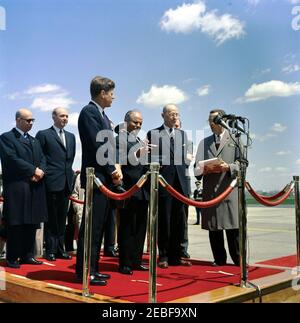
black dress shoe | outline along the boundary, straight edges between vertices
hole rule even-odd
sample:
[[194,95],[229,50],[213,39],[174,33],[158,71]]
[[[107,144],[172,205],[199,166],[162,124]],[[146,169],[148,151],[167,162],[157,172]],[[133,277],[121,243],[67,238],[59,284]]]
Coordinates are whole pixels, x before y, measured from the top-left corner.
[[212,266],[217,267],[218,266],[222,266],[226,265],[226,262],[217,262],[215,260],[212,264]]
[[72,255],[71,257],[68,253],[64,252],[65,253],[57,254],[56,257],[58,259],[63,259],[68,260],[72,259]]
[[118,257],[118,255],[116,251],[115,250],[111,250],[111,251],[104,252],[104,256],[109,257]]
[[56,257],[55,254],[51,253],[47,254],[46,253],[45,259],[47,259],[49,261],[56,261]]
[[100,279],[105,280],[109,279],[112,277],[108,274],[96,273],[92,275]]
[[130,267],[126,266],[121,266],[120,268],[119,266],[119,271],[121,274],[132,275],[133,273]]
[[181,253],[181,257],[184,258],[190,258],[190,254],[186,251],[182,251]]
[[137,265],[133,266],[134,271],[135,270],[142,271],[148,271],[149,269],[149,267],[142,264]]
[[93,275],[91,275],[90,278],[90,285],[95,286],[106,286],[107,284],[106,280],[101,279]]
[[21,258],[20,263],[23,264],[39,265],[41,265],[44,263],[41,261],[39,261],[33,257],[30,258],[22,259]]
[[7,266],[11,268],[17,268],[15,269],[20,268],[20,265],[18,261],[17,260],[13,261],[8,261],[7,259]]

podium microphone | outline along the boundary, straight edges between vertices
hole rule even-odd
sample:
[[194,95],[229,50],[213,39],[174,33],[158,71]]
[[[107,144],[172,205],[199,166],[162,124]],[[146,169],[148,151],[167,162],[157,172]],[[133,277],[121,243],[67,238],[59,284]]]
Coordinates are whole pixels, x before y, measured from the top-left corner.
[[213,119],[213,121],[214,123],[220,125],[224,128],[228,130],[230,133],[231,131],[231,129],[227,124],[222,118],[219,114]]

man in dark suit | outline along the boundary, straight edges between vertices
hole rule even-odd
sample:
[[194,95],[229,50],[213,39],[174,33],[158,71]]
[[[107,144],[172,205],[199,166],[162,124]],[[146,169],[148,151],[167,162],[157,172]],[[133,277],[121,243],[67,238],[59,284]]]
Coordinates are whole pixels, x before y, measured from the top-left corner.
[[[205,138],[199,143],[195,163],[195,175],[199,181],[203,176],[203,189],[202,193],[203,201],[207,201],[216,197],[226,190],[234,178],[238,175],[239,167],[238,156],[239,158],[239,152],[233,140],[226,129],[214,122],[216,116],[225,116],[225,111],[221,109],[213,109],[209,115],[209,124],[213,134]],[[235,265],[239,265],[239,238],[238,205],[238,190],[236,186],[232,193],[224,200],[216,206],[210,208],[206,208],[201,210],[202,221],[201,222],[202,228],[209,231],[210,244],[214,258],[213,266],[225,265],[227,260],[227,255],[224,244],[224,236],[223,232],[225,229],[228,245],[230,255]],[[222,159],[223,163],[218,166],[204,166],[203,161],[207,159],[216,158]]]
[[3,212],[7,227],[7,254],[6,258],[8,267],[19,268],[21,263],[38,265],[43,263],[36,260],[33,255],[36,230],[40,225],[40,223],[47,220],[47,214],[46,199],[44,183],[44,176],[46,169],[46,161],[38,141],[28,134],[32,127],[34,121],[31,111],[25,109],[21,109],[16,112],[16,127],[10,131],[1,135],[1,159],[3,175],[3,195],[4,199]]
[[[103,183],[106,186],[116,185],[121,184],[122,175],[120,169],[116,168],[114,155],[115,147],[115,143],[111,123],[104,111],[108,107],[110,107],[114,98],[114,92],[115,85],[113,81],[107,78],[97,76],[92,80],[90,85],[91,101],[81,111],[78,122],[79,133],[82,146],[82,155],[81,184],[84,189],[86,186],[86,167],[93,167],[95,170],[95,174]],[[103,286],[106,285],[106,279],[111,277],[107,274],[99,273],[98,263],[100,258],[100,251],[104,228],[110,209],[109,199],[96,188],[93,193],[91,257],[90,284]],[[77,253],[76,272],[79,279],[82,279],[83,271],[84,233],[84,221],[85,211],[83,211],[83,217],[80,228]]]
[[36,136],[40,143],[47,162],[47,169],[45,178],[47,193],[48,221],[45,226],[45,231],[46,253],[45,258],[49,261],[54,261],[58,258],[65,259],[71,259],[70,255],[66,253],[64,240],[68,205],[68,198],[72,191],[73,175],[72,165],[74,160],[76,146],[74,134],[69,132],[64,129],[68,122],[68,113],[66,109],[62,108],[55,108],[52,113],[52,117],[54,122],[53,126],[45,130],[39,131]]
[[[147,225],[148,204],[149,196],[149,190],[147,190],[145,185],[128,200],[124,207],[119,210],[120,216],[120,220],[118,236],[119,250],[119,272],[123,274],[133,274],[132,270],[148,270],[148,268],[142,264],[142,258]],[[117,160],[122,168],[124,188],[127,190],[137,183],[141,176],[147,172],[143,157],[147,155],[150,147],[137,136],[141,128],[143,121],[142,114],[136,110],[131,110],[126,113],[124,120],[124,127],[116,138]]]
[[[172,104],[168,104],[163,109],[162,116],[164,120],[164,124],[158,128],[151,130],[147,135],[149,143],[155,145],[151,153],[151,162],[160,162],[161,166],[160,173],[166,180],[171,185],[178,191],[188,197],[189,192],[187,176],[187,134],[183,131],[174,127],[179,117],[179,111],[176,105]],[[178,265],[191,266],[191,262],[181,258],[181,242],[183,239],[184,231],[185,215],[184,204],[170,195],[164,188],[160,187],[159,192],[158,219],[158,237],[159,259],[158,267],[166,268],[170,265]]]

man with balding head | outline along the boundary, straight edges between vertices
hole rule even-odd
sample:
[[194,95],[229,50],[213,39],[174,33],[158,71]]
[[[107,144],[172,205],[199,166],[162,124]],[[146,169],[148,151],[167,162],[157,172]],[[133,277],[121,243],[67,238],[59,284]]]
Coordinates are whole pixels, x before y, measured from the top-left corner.
[[54,261],[58,258],[65,259],[71,259],[71,256],[66,253],[65,248],[64,241],[68,203],[68,197],[72,191],[72,187],[74,172],[73,174],[72,166],[74,159],[76,146],[74,134],[69,132],[64,129],[68,122],[68,111],[64,108],[58,107],[53,110],[52,117],[54,124],[48,129],[39,131],[36,136],[40,143],[47,162],[46,183],[47,195],[48,215],[49,219],[45,226],[45,231],[46,253],[45,258],[49,261]]
[[21,264],[27,264],[38,265],[43,263],[34,258],[33,254],[36,230],[40,225],[40,223],[47,220],[47,212],[45,191],[44,184],[44,176],[46,169],[46,162],[40,146],[39,142],[28,133],[31,129],[34,121],[31,110],[26,109],[21,109],[16,112],[16,127],[10,131],[2,134],[0,138],[1,146],[1,158],[3,177],[3,195],[4,199],[3,212],[7,227],[7,266],[14,268],[19,268]]
[[[154,145],[151,154],[151,158],[150,162],[159,162],[161,166],[160,173],[170,185],[182,194],[188,196],[189,191],[188,184],[188,179],[186,171],[188,163],[187,156],[187,147],[188,142],[186,133],[182,130],[175,127],[179,117],[179,108],[174,104],[168,104],[163,108],[162,117],[164,121],[163,125],[148,132],[147,137],[150,144]],[[181,241],[183,240],[185,215],[184,204],[170,195],[164,188],[160,187],[159,190],[158,215],[158,239],[159,259],[158,266],[162,268],[168,268],[169,265],[176,265],[191,266],[191,262],[181,258]]]

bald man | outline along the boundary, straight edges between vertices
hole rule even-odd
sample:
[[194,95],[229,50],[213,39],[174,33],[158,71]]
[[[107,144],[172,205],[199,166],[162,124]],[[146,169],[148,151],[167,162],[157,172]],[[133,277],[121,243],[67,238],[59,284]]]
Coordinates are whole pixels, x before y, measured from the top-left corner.
[[0,138],[1,146],[1,158],[3,177],[3,194],[4,198],[3,213],[7,226],[7,256],[6,258],[8,267],[16,268],[20,268],[20,264],[27,264],[38,265],[43,263],[34,258],[33,254],[36,230],[40,225],[40,223],[47,220],[47,214],[46,199],[44,183],[44,176],[46,169],[46,162],[39,143],[28,133],[31,129],[33,125],[34,119],[30,110],[26,109],[21,109],[16,112],[15,118],[17,126],[10,131],[2,134]]
[[45,237],[46,247],[45,258],[49,261],[54,261],[58,258],[65,259],[71,259],[71,256],[66,253],[64,240],[66,224],[66,220],[68,204],[68,197],[72,191],[73,178],[74,174],[72,168],[75,155],[76,144],[74,135],[64,129],[68,122],[68,111],[64,108],[59,107],[54,109],[52,113],[53,125],[48,129],[37,132],[36,137],[40,142],[43,152],[46,158],[47,166],[46,178],[47,200],[49,221],[45,224]]
[[[186,134],[183,130],[176,128],[176,124],[179,118],[179,108],[174,104],[168,104],[163,108],[162,117],[164,122],[163,125],[148,132],[147,137],[150,144],[154,145],[151,154],[151,158],[150,162],[159,162],[161,166],[160,173],[172,187],[185,196],[189,195],[188,181],[187,172],[186,173],[188,163],[187,156],[187,149],[188,143]],[[184,204],[170,195],[164,188],[160,187],[159,190],[158,215],[158,239],[159,259],[158,266],[164,269],[171,265],[192,266],[191,262],[182,258],[181,251],[181,241],[183,240],[185,216]]]

